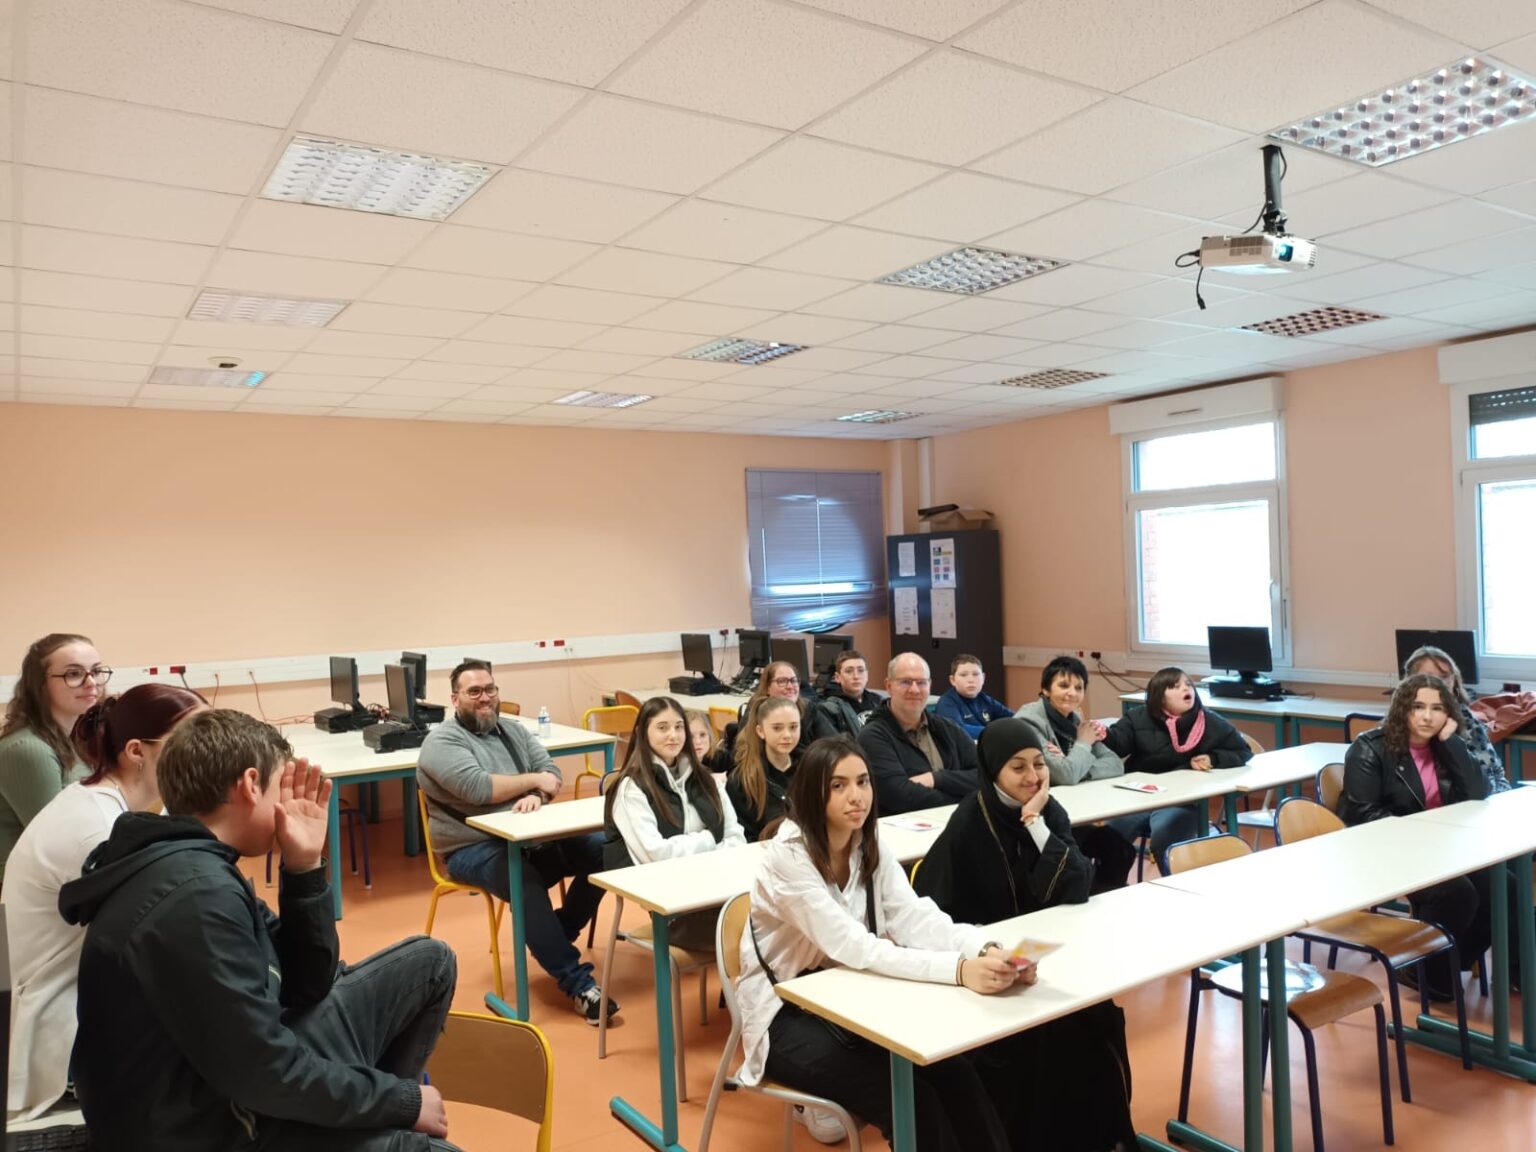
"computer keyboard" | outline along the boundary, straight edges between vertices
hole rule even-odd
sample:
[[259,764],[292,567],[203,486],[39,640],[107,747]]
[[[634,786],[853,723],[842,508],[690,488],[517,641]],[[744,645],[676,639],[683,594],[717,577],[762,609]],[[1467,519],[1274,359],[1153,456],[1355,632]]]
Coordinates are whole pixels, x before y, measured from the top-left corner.
[[48,1128],[19,1132],[8,1132],[5,1138],[5,1152],[81,1152],[91,1147],[88,1131],[83,1125],[57,1125]]

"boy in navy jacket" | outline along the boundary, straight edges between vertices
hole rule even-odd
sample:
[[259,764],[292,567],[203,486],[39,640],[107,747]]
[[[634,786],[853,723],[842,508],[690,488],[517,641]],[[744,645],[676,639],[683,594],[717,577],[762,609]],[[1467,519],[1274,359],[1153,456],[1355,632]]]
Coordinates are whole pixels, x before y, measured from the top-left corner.
[[960,724],[973,740],[979,737],[983,728],[993,720],[1012,717],[1014,712],[1001,702],[984,692],[985,674],[978,657],[962,653],[953,660],[949,680],[951,687],[940,698],[934,710],[937,714]]

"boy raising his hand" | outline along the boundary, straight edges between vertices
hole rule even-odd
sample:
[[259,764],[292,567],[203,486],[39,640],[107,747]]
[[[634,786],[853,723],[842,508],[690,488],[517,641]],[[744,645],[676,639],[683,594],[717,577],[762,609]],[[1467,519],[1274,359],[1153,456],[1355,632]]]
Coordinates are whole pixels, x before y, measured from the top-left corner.
[[[442,1096],[419,1079],[446,1018],[456,979],[455,957],[445,945],[429,938],[409,938],[353,966],[342,964],[323,858],[331,784],[271,727],[242,713],[217,709],[188,717],[166,738],[157,769],[168,816],[126,813],[87,862],[82,877],[62,888],[59,909],[68,921],[88,925],[80,970],[74,1074],[87,1125],[97,1149],[172,1152],[213,1149],[413,1152],[449,1148]],[[266,852],[274,841],[283,858],[278,917],[256,898],[236,862]]]

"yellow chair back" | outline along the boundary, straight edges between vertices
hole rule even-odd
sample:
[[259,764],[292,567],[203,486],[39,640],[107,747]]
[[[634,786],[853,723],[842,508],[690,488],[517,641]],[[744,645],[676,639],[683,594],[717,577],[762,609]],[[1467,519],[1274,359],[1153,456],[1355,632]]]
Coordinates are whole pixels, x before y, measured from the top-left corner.
[[540,1030],[530,1023],[482,1013],[451,1011],[427,1066],[428,1077],[448,1101],[464,1103],[519,1115],[540,1124],[537,1152],[549,1152],[552,1143],[554,1058],[548,1040]]

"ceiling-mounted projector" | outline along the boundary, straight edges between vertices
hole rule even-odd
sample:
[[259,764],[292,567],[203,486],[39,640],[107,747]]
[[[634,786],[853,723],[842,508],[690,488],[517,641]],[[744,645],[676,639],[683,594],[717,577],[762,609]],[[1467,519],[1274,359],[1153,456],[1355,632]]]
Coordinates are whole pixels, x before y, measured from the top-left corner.
[[1283,273],[1315,266],[1316,245],[1311,241],[1292,236],[1266,233],[1262,234],[1210,237],[1203,238],[1199,250],[1199,263],[1202,268],[1242,274],[1268,274]]
[[[1315,265],[1317,250],[1315,242],[1290,235],[1287,230],[1287,220],[1281,206],[1281,185],[1285,170],[1285,159],[1279,146],[1271,144],[1262,148],[1265,196],[1264,206],[1249,230],[1239,235],[1203,237],[1198,249],[1183,254],[1174,261],[1179,268],[1198,266],[1202,275],[1205,270],[1250,275],[1285,273],[1310,268]],[[1196,298],[1201,308],[1205,307],[1196,278]],[[1253,232],[1262,223],[1262,232]]]

